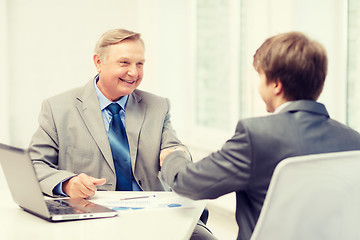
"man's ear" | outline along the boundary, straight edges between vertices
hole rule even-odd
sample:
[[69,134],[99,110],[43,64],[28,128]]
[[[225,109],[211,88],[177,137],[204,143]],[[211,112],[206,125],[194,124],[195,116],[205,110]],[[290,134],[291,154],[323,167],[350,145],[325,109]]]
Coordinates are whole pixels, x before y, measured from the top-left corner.
[[283,85],[279,78],[277,78],[274,82],[274,91],[275,95],[281,95],[283,92]]
[[93,60],[96,68],[99,74],[101,71],[101,67],[102,63],[101,59],[98,54],[95,53],[93,57]]

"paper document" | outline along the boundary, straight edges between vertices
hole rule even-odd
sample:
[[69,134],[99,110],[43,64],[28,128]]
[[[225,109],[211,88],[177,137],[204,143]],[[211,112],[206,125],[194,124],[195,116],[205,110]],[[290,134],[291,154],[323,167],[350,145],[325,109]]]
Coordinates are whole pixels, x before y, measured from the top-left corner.
[[104,199],[100,199],[93,201],[96,203],[117,211],[131,210],[150,209],[173,208],[191,208],[195,206],[188,200],[177,196],[169,197],[158,197],[155,195],[145,194],[141,196],[130,197],[117,199],[112,198]]

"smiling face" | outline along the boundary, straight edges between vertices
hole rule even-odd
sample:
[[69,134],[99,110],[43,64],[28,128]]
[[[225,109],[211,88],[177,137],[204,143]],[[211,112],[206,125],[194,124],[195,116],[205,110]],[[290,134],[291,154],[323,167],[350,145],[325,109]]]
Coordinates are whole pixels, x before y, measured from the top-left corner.
[[103,58],[101,58],[96,53],[94,56],[94,62],[99,74],[99,78],[97,85],[100,91],[111,101],[117,101],[123,96],[131,94],[139,85],[141,83],[143,76],[143,66],[145,61],[144,56],[144,48],[143,43],[139,40],[127,39],[108,47]]

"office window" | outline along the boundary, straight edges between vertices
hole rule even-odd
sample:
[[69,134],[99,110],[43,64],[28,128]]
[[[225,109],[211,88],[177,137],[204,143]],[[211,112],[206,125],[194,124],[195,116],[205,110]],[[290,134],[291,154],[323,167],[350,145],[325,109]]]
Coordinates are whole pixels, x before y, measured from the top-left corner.
[[359,131],[360,131],[360,83],[359,79],[360,73],[360,15],[360,2],[357,0],[349,0],[348,3],[348,53],[348,64],[347,99],[347,119],[349,126]]
[[228,131],[233,129],[234,120],[239,118],[241,107],[241,84],[239,74],[241,69],[240,58],[240,35],[240,1],[226,0],[215,0],[211,1],[203,0],[198,0],[196,8],[196,56],[195,87],[196,91],[195,98],[195,122],[196,126],[208,129],[210,131],[215,130],[224,131]]

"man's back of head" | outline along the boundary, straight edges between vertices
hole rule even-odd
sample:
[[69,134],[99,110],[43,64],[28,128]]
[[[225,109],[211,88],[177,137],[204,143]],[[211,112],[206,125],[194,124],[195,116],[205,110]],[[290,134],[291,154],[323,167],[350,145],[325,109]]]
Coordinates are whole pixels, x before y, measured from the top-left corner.
[[268,82],[281,81],[284,91],[284,98],[289,101],[294,100],[317,100],[323,88],[327,72],[327,63],[328,65],[326,50],[321,44],[316,41],[311,40],[306,36],[299,32],[288,32],[268,38],[257,50],[254,56],[253,64],[256,70],[264,72]]

